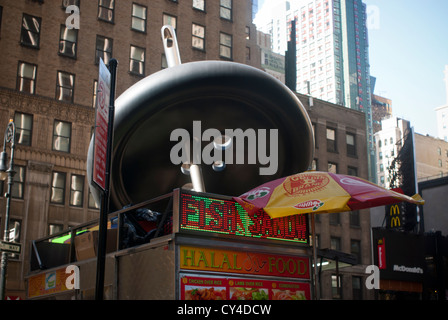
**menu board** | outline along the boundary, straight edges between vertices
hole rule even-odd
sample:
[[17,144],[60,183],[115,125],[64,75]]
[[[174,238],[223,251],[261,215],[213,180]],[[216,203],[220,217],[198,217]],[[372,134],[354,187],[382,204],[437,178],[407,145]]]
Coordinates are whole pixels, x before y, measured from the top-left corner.
[[281,281],[259,279],[210,276],[194,275],[185,273],[180,275],[180,296],[181,300],[310,300],[310,282]]

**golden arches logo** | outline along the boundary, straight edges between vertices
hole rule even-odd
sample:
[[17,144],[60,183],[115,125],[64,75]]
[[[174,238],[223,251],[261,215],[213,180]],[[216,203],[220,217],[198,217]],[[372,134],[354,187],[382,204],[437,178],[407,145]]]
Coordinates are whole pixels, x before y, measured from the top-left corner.
[[393,227],[401,226],[401,222],[400,215],[401,214],[399,206],[396,204],[391,206],[389,211],[390,219],[390,226]]

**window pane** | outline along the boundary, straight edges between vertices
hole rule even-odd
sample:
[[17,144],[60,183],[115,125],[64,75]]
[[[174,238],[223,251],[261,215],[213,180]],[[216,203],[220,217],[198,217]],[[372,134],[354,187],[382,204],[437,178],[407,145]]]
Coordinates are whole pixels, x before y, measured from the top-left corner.
[[145,54],[145,50],[142,48],[131,46],[130,55],[130,72],[135,73],[140,75],[144,75],[144,70]]
[[70,205],[75,206],[82,206],[83,199],[84,181],[84,176],[71,175],[70,198]]
[[76,29],[68,29],[66,26],[62,25],[61,27],[60,34],[59,53],[65,55],[72,57],[76,56],[77,31]]
[[29,64],[25,63],[21,63],[20,65],[19,72],[20,76],[24,78],[33,79],[35,79],[36,73],[36,66],[34,65]]
[[15,115],[14,122],[16,126],[16,134],[15,138],[17,143],[19,144],[26,145],[31,145],[31,139],[32,125],[33,117],[30,115],[25,114],[21,113],[16,113]]
[[31,16],[24,14],[22,20],[22,22],[21,43],[24,44],[35,47],[39,47],[39,38],[40,30],[41,18]]
[[61,151],[65,152],[69,152],[70,146],[71,125],[72,124],[59,121],[56,121],[54,126],[53,137],[53,150]]
[[111,39],[100,36],[97,36],[96,45],[96,58],[95,56],[96,61],[95,61],[98,65],[99,61],[99,58],[102,58],[105,64],[108,65],[112,55],[113,40]]
[[113,22],[114,4],[114,0],[99,0],[99,5],[98,18],[109,22]]
[[220,0],[220,17],[226,19],[231,20],[232,16],[232,0]]
[[193,8],[204,11],[205,9],[205,1],[203,0],[193,0]]
[[164,14],[163,17],[163,25],[169,25],[173,27],[175,29],[177,28],[176,17]]
[[138,30],[143,32],[146,31],[146,22],[147,8],[136,4],[133,4],[132,19],[132,29]]
[[203,26],[198,26],[200,25],[193,24],[192,27],[192,45],[195,49],[196,48],[203,50],[205,46],[204,47],[205,29]]
[[13,178],[14,182],[12,186],[12,191],[11,196],[14,198],[23,198],[23,190],[25,179],[25,167],[19,166],[15,166],[15,170],[16,172]]

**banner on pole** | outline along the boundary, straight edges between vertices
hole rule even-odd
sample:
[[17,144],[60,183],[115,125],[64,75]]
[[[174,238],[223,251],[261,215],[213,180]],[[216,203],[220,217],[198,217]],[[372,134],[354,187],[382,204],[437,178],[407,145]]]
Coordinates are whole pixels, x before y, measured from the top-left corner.
[[109,107],[110,101],[111,79],[111,74],[101,58],[100,57],[98,82],[97,89],[97,99],[95,121],[94,146],[93,173],[92,181],[102,189],[105,190],[106,170],[107,150],[109,123]]

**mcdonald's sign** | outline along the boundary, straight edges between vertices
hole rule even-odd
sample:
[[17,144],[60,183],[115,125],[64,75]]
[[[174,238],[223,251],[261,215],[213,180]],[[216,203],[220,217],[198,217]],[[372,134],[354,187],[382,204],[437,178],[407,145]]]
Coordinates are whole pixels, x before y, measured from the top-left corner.
[[388,224],[387,227],[390,228],[398,228],[402,227],[402,217],[403,217],[401,208],[401,204],[392,204],[394,205],[386,206],[386,212]]

